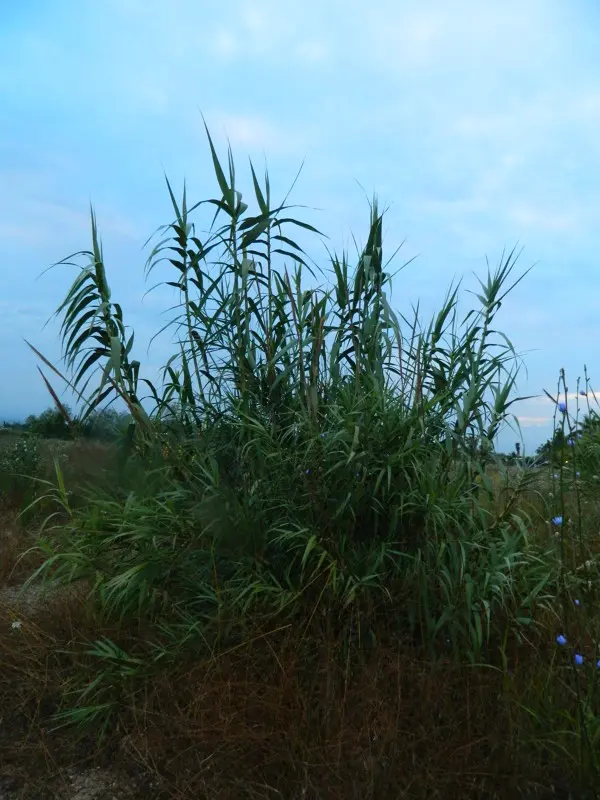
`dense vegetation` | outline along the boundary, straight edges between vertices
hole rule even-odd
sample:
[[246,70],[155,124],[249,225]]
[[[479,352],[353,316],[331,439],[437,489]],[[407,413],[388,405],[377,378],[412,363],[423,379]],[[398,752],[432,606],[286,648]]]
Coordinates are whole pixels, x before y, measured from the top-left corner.
[[28,416],[24,422],[4,422],[0,429],[0,435],[4,436],[27,435],[34,437],[48,439],[72,440],[81,438],[99,441],[116,441],[131,421],[131,416],[127,413],[119,413],[109,408],[96,411],[89,415],[84,423],[80,423],[67,405],[61,404],[62,408],[50,407],[40,414]]
[[[268,175],[261,184],[251,165],[254,210],[241,199],[231,153],[224,171],[209,137],[219,196],[192,206],[169,191],[175,216],[148,257],[147,274],[165,260],[173,272],[165,281],[180,294],[176,351],[164,368],[162,386],[145,379],[121,306],[112,299],[94,216],[91,248],[59,310],[66,375],[41,358],[79,397],[76,419],[46,379],[57,409],[27,423],[31,434],[74,440],[71,449],[30,465],[37,478],[29,497],[17,496],[27,520],[38,522],[39,542],[17,563],[60,594],[52,614],[19,623],[3,644],[3,688],[13,721],[57,726],[63,755],[67,736],[101,737],[97,758],[125,758],[160,776],[161,790],[170,797],[538,797],[594,796],[598,766],[597,629],[598,427],[594,426],[587,383],[579,389],[588,422],[582,425],[562,381],[554,401],[561,438],[553,440],[550,471],[516,457],[510,466],[493,451],[496,433],[510,417],[519,362],[510,341],[495,331],[494,317],[519,276],[512,251],[480,283],[477,308],[457,318],[458,287],[451,287],[441,310],[430,323],[396,314],[390,304],[391,275],[383,253],[382,216],[375,201],[354,268],[348,254],[329,253],[329,275],[313,266],[298,238],[321,235],[285,203],[273,204]],[[97,416],[115,398],[126,405],[129,415]],[[105,440],[101,450],[74,451],[85,436]],[[24,474],[11,450],[3,472]]]

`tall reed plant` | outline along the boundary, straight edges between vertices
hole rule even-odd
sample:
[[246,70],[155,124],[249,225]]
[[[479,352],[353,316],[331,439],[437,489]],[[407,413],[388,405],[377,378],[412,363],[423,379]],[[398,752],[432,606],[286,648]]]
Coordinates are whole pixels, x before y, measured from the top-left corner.
[[[349,254],[327,251],[328,269],[319,270],[307,255],[309,237],[324,238],[286,202],[274,203],[267,172],[261,183],[251,163],[252,209],[241,198],[231,149],[224,168],[206,130],[218,189],[217,197],[190,205],[185,188],[180,202],[167,181],[174,219],[162,229],[145,266],[149,277],[164,260],[174,272],[166,284],[179,292],[180,304],[171,323],[178,342],[163,369],[161,386],[144,377],[121,306],[112,299],[95,217],[92,211],[92,249],[59,263],[77,264],[79,272],[58,310],[66,368],[62,373],[34,348],[46,366],[65,381],[78,396],[81,425],[102,406],[120,397],[133,416],[126,438],[130,470],[145,477],[134,485],[122,476],[111,491],[91,488],[87,505],[73,510],[61,488],[56,498],[69,517],[66,525],[46,527],[45,563],[38,573],[65,582],[86,581],[101,612],[126,624],[146,622],[161,632],[154,656],[176,658],[190,647],[214,651],[247,635],[254,628],[302,621],[303,631],[326,626],[340,631],[348,645],[376,641],[383,633],[411,637],[434,653],[449,649],[476,662],[493,637],[531,625],[533,608],[550,598],[555,577],[514,503],[484,503],[495,492],[489,477],[497,431],[510,418],[519,360],[510,340],[495,331],[495,317],[506,296],[525,275],[513,276],[517,254],[511,250],[479,285],[478,308],[458,317],[459,284],[451,287],[439,312],[424,325],[417,305],[411,318],[392,310],[390,266],[383,253],[383,212],[372,202],[365,242],[352,266]],[[207,234],[200,234],[202,213],[211,216]]]

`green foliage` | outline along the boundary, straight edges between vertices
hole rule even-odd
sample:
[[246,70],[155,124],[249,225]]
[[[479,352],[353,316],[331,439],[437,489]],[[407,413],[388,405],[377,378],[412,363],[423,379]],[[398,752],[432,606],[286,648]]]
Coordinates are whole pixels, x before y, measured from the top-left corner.
[[568,448],[567,441],[570,437],[570,432],[562,430],[562,427],[557,427],[552,438],[537,448],[536,453],[540,459],[549,460],[554,466],[563,462]]
[[25,429],[35,436],[40,438],[63,439],[68,439],[72,438],[72,433],[69,424],[61,412],[56,408],[49,408],[38,415],[30,415],[25,422]]
[[[347,645],[343,657],[385,636],[408,637],[435,658],[451,655],[474,664],[512,638],[529,636],[537,612],[553,613],[555,598],[565,590],[565,547],[559,553],[554,539],[532,537],[533,518],[519,508],[519,499],[534,491],[535,474],[520,460],[516,477],[499,491],[491,476],[509,474],[492,446],[499,427],[509,419],[519,361],[509,340],[495,331],[494,319],[508,292],[523,278],[512,278],[516,258],[513,250],[480,283],[477,308],[458,318],[458,285],[450,288],[440,312],[425,326],[416,309],[411,320],[396,314],[390,306],[391,275],[383,256],[382,215],[373,201],[364,243],[352,268],[348,254],[329,253],[331,283],[311,265],[302,245],[292,236],[321,236],[312,225],[291,215],[287,200],[273,205],[268,174],[261,185],[251,164],[254,209],[242,201],[230,151],[226,173],[208,136],[219,196],[189,207],[185,187],[180,204],[167,181],[174,217],[147,259],[147,275],[165,260],[175,272],[166,284],[178,290],[181,301],[172,324],[178,335],[177,350],[164,366],[161,387],[144,378],[120,305],[112,300],[93,212],[91,249],[59,310],[68,384],[80,401],[79,431],[100,431],[99,404],[119,398],[130,412],[102,430],[120,431],[124,457],[114,485],[90,487],[84,502],[73,508],[58,462],[55,487],[47,486],[60,511],[60,526],[50,516],[45,523],[44,563],[36,575],[61,583],[88,582],[90,600],[108,622],[127,628],[144,624],[157,634],[143,655],[129,653],[107,639],[90,646],[96,674],[75,686],[76,704],[62,712],[61,721],[93,722],[105,729],[119,705],[119,690],[191,655],[211,655],[240,643],[254,631],[295,622],[301,629],[336,628]],[[192,221],[193,212],[214,211],[210,224]],[[306,286],[306,272],[323,284]],[[97,387],[85,394],[95,375]]]
[[600,474],[600,416],[593,410],[583,421],[581,428],[581,437],[578,443],[578,466],[582,474],[589,479],[595,478],[597,481]]
[[98,441],[109,442],[120,440],[125,434],[129,424],[133,421],[130,414],[126,412],[119,413],[113,409],[102,409],[92,413],[81,423],[77,421],[77,432],[81,437]]
[[77,438],[93,439],[99,441],[114,441],[120,438],[123,434],[131,420],[131,415],[125,412],[120,413],[112,409],[94,410],[82,420],[72,417],[70,410],[67,405],[60,409],[55,406],[47,409],[39,415],[30,415],[22,425],[18,426],[12,425],[4,430],[8,432],[26,431],[37,438],[70,440]]
[[[424,329],[416,310],[412,321],[398,319],[387,300],[391,277],[383,258],[382,215],[373,202],[366,241],[351,275],[348,255],[329,255],[335,283],[329,288],[304,288],[303,270],[310,269],[302,247],[291,238],[291,229],[319,236],[314,226],[290,216],[287,204],[272,205],[268,175],[262,188],[251,165],[257,210],[250,212],[237,189],[232,156],[227,178],[208,136],[221,197],[189,208],[185,191],[180,205],[167,185],[176,217],[148,258],[148,274],[165,258],[176,270],[176,280],[166,282],[181,292],[181,314],[172,321],[179,332],[179,350],[165,366],[161,390],[145,379],[155,406],[149,417],[138,399],[140,363],[132,358],[134,337],[126,332],[121,307],[112,301],[93,214],[90,265],[82,268],[60,309],[66,362],[73,371],[72,389],[87,388],[96,367],[100,384],[86,400],[79,424],[86,424],[104,399],[120,396],[132,414],[133,447],[143,459],[161,452],[167,463],[158,495],[110,499],[111,513],[96,530],[100,497],[91,498],[87,517],[72,520],[78,530],[91,532],[80,536],[76,558],[64,538],[53,563],[59,575],[95,577],[95,590],[110,613],[155,615],[159,596],[192,615],[199,597],[219,597],[211,618],[221,620],[223,613],[299,613],[318,585],[320,594],[343,611],[364,603],[399,602],[402,587],[414,582],[407,608],[411,628],[431,646],[449,632],[476,657],[489,633],[493,606],[513,602],[515,575],[530,562],[511,533],[513,522],[476,508],[471,486],[493,455],[493,438],[509,412],[516,370],[511,342],[494,334],[493,319],[508,291],[515,258],[511,252],[480,286],[479,309],[457,318],[458,286],[450,289],[441,312]],[[213,225],[204,241],[197,237],[192,211],[213,206]],[[506,571],[506,579],[483,570],[489,559]],[[276,266],[277,256],[295,261],[293,270]],[[166,541],[159,533],[163,513]]]

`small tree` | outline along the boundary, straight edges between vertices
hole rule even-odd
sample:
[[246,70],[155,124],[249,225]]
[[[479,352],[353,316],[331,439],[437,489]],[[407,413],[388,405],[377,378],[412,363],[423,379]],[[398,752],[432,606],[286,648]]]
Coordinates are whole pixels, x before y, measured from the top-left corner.
[[52,407],[47,409],[39,415],[31,415],[26,419],[25,426],[28,431],[32,434],[44,438],[67,439],[73,438],[68,422],[63,415],[57,408]]

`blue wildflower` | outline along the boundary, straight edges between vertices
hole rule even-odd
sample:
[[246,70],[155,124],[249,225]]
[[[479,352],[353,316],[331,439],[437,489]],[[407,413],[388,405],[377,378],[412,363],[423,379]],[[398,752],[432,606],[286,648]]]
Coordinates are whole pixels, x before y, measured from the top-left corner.
[[579,599],[575,599],[574,602],[575,605],[578,606],[580,605],[580,601]]
[[567,408],[565,402],[560,402],[559,404],[558,402],[558,407],[561,413],[566,413]]
[[599,659],[596,666],[598,666],[596,667],[600,669],[600,660]]
[[557,643],[562,646],[566,645],[567,641],[566,637],[561,634],[557,636]]
[[579,394],[582,396],[586,396],[586,391],[584,390],[580,390]]
[[575,663],[579,666],[583,665],[584,659],[583,655],[576,653],[574,657]]
[[557,527],[562,525],[563,521],[563,517],[561,515],[553,517],[551,521],[553,525],[557,526]]
[[567,441],[567,445],[569,446],[573,446],[574,444],[574,440],[571,438],[570,437]]
[[579,478],[580,476],[580,471],[576,471],[576,478]]
[[559,475],[556,473],[555,472],[553,478],[557,480],[559,479]]

